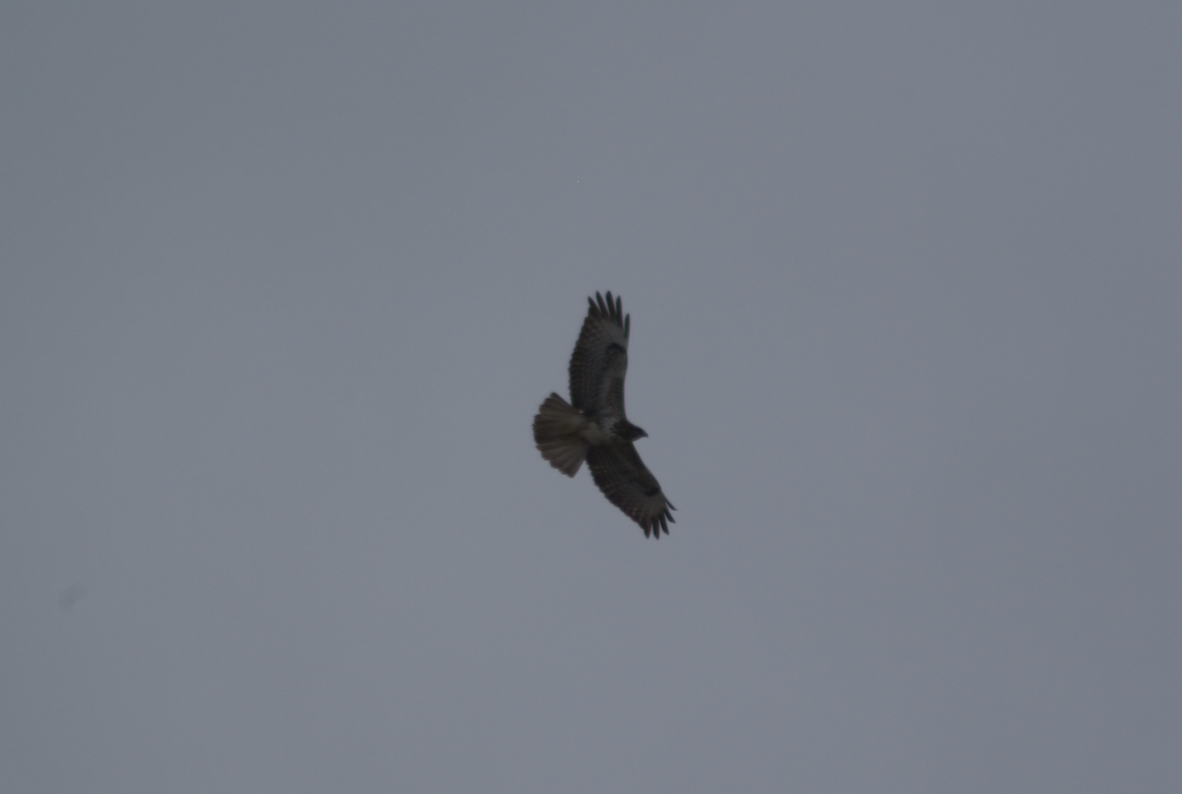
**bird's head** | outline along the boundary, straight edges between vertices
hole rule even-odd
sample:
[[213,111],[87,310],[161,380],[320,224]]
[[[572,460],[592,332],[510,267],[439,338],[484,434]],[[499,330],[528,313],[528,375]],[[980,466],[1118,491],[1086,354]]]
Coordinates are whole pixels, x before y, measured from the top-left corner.
[[616,433],[623,438],[630,442],[648,436],[647,432],[625,420],[616,424]]

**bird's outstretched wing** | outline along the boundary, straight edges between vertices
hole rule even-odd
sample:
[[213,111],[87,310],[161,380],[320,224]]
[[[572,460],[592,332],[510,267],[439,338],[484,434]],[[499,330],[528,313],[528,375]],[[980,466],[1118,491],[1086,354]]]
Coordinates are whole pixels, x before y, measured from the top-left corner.
[[651,534],[659,538],[662,530],[668,535],[668,522],[675,522],[669,510],[676,509],[664,495],[657,480],[644,465],[632,443],[589,447],[586,460],[594,481],[608,499],[642,527],[647,537]]
[[627,367],[627,351],[631,316],[622,314],[622,300],[608,291],[605,298],[597,292],[594,300],[588,298],[589,308],[571,358],[569,368],[571,403],[577,409],[593,412],[608,404],[620,416],[624,414],[623,385]]

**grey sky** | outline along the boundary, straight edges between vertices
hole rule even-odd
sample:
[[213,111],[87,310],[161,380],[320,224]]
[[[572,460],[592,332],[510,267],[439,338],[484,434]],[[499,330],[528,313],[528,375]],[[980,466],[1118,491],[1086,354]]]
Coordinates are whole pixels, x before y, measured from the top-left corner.
[[[1182,318],[1182,7],[1176,3],[184,4],[8,2],[0,24],[0,791],[72,793],[408,791],[605,792],[1170,792],[1182,790]],[[627,411],[650,435],[637,448],[679,510],[670,537],[654,543],[601,496],[585,472],[569,482],[533,450],[529,420],[546,393],[566,390],[566,364],[590,293],[612,289],[633,317]]]

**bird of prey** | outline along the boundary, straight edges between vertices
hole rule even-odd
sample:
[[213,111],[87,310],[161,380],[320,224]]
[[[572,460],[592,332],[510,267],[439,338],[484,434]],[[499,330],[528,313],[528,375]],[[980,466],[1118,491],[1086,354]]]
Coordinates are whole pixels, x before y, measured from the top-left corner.
[[630,315],[622,314],[622,300],[608,291],[605,298],[597,292],[594,300],[588,298],[589,308],[569,364],[570,404],[554,393],[545,399],[533,421],[533,433],[537,448],[552,467],[573,478],[585,459],[596,484],[609,500],[640,525],[646,536],[660,537],[662,530],[668,535],[668,522],[675,522],[669,510],[676,509],[664,495],[658,482],[640,459],[632,442],[648,435],[645,431],[629,422],[625,414],[623,389],[627,366],[627,351],[630,329]]

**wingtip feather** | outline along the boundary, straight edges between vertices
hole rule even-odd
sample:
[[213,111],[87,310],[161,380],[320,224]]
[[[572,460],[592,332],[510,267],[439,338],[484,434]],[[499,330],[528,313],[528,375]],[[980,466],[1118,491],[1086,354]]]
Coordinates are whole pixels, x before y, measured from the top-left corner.
[[589,310],[589,315],[594,317],[607,319],[624,329],[625,339],[630,335],[630,315],[625,315],[622,310],[622,297],[613,295],[610,290],[605,293],[596,292],[594,297],[588,296]]

